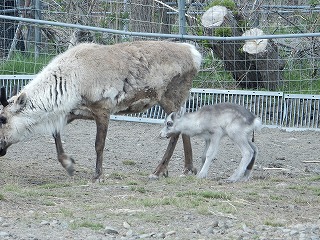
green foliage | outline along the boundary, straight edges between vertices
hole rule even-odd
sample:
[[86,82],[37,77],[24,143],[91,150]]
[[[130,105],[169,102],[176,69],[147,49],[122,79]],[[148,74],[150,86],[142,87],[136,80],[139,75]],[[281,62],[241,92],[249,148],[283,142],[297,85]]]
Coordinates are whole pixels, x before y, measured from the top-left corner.
[[232,36],[232,32],[231,28],[221,27],[217,28],[215,28],[214,32],[214,36],[224,37],[228,37]]
[[309,0],[309,3],[311,7],[317,7],[315,6],[319,5],[319,0]]
[[207,7],[206,9],[208,9],[214,6],[223,6],[232,11],[236,11],[236,5],[234,1],[232,0],[215,0],[211,2],[210,2]]
[[47,55],[46,56],[42,55],[35,59],[34,55],[28,54],[22,54],[18,52],[13,55],[11,59],[5,61],[0,64],[0,74],[3,75],[7,75],[28,74],[37,74],[44,66],[48,64],[52,57],[51,57]]

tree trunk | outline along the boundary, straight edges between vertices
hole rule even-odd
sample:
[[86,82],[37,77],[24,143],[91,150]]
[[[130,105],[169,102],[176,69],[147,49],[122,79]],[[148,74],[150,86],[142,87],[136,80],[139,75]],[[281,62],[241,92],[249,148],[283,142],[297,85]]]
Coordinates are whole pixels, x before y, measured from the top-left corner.
[[[266,87],[270,90],[274,90],[281,81],[281,76],[279,69],[283,68],[283,64],[278,65],[276,64],[281,62],[273,43],[267,44],[267,46],[273,46],[273,48],[268,48],[273,54],[266,53],[259,55],[259,59],[255,62],[253,55],[243,51],[243,43],[239,41],[210,41],[210,47],[214,52],[224,63],[225,69],[231,72],[233,77],[240,87],[257,89]],[[224,36],[226,37],[231,36],[241,36],[243,32],[239,26],[237,20],[232,13],[226,8],[222,6],[214,6],[207,10],[203,15],[201,19],[201,23],[205,30],[205,35]],[[271,72],[277,70],[275,74],[270,75]],[[272,66],[271,70],[267,72],[269,66]],[[264,62],[261,61],[263,58]]]
[[[276,44],[270,39],[255,39],[251,40],[246,40],[243,46],[243,51],[247,53],[247,57],[250,61],[250,63],[256,66],[257,71],[261,77],[263,83],[263,87],[267,89],[274,89],[278,86],[282,84],[282,71],[284,67],[285,63],[283,60],[281,60],[278,54],[278,48]],[[264,35],[263,31],[254,27],[253,29],[247,30],[242,36],[259,36]]]
[[131,7],[131,14],[130,31],[139,32],[162,33],[170,33],[169,24],[169,15],[167,14],[167,10],[164,6],[160,5],[154,1],[146,0],[133,0],[130,5]]
[[[0,58],[4,58],[8,55],[11,44],[15,34],[16,24],[16,22],[11,20],[1,19],[0,22]],[[0,4],[0,8],[1,12],[0,14],[10,16],[17,16],[17,12],[15,10],[15,1],[13,0],[3,0]]]

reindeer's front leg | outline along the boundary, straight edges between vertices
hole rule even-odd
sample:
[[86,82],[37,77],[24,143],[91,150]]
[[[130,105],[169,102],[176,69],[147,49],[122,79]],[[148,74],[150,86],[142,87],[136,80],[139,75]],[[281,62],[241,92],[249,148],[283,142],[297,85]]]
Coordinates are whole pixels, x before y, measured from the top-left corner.
[[103,151],[105,146],[105,142],[107,134],[108,127],[110,115],[109,113],[105,113],[101,115],[103,116],[97,116],[95,117],[97,128],[96,139],[95,143],[96,157],[96,167],[95,174],[92,180],[94,182],[100,178],[103,172],[102,166],[103,162]]
[[55,142],[56,149],[57,151],[57,155],[58,159],[61,164],[67,171],[70,176],[73,176],[74,174],[75,169],[74,168],[74,159],[69,156],[66,154],[65,153],[62,144],[61,136],[59,132],[57,132],[53,135]]
[[185,166],[183,171],[183,175],[187,175],[190,173],[197,174],[197,169],[193,167],[192,149],[190,137],[184,134],[182,134],[183,145],[184,149],[185,162]]
[[171,137],[165,153],[161,161],[155,170],[154,173],[149,176],[150,179],[158,179],[161,173],[162,174],[166,177],[167,175],[168,177],[168,171],[167,167],[177,143],[180,134],[176,134]]

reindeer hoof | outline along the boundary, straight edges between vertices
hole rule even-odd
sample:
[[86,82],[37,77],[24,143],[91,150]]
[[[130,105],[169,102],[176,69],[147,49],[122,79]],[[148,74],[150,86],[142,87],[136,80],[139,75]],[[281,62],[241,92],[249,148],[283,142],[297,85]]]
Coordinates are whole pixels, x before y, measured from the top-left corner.
[[59,159],[59,160],[64,168],[65,168],[69,175],[70,176],[74,176],[75,169],[74,166],[75,162],[74,159],[66,155],[63,155],[61,159]]
[[148,178],[150,179],[148,180],[159,180],[159,176],[154,174],[150,174]]
[[190,175],[194,174],[192,175],[197,175],[197,169],[194,167],[191,168],[193,169],[185,168],[180,176],[182,177]]
[[66,168],[66,169],[68,173],[68,175],[72,177],[73,176],[74,176],[75,169],[73,165],[70,166]]
[[163,172],[163,176],[167,178],[169,176],[168,171],[169,170],[167,170]]
[[105,181],[104,180],[102,176],[102,172],[100,173],[95,173],[95,174],[92,179],[92,183],[101,182]]

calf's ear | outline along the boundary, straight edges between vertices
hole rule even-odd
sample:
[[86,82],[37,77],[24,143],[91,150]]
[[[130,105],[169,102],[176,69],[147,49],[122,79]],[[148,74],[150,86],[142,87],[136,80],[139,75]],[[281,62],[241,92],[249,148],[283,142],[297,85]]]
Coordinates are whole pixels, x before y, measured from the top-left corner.
[[179,118],[185,114],[186,112],[186,108],[185,107],[181,107],[179,112],[177,112],[177,117]]
[[17,107],[21,109],[22,108],[25,106],[27,100],[27,96],[25,92],[24,92],[20,94],[17,98],[15,102],[15,103],[17,106]]

